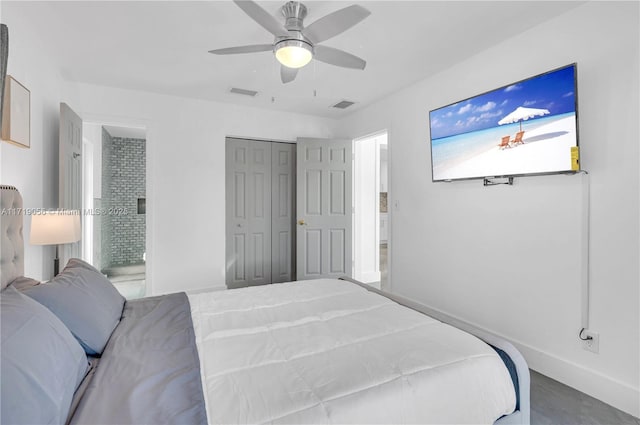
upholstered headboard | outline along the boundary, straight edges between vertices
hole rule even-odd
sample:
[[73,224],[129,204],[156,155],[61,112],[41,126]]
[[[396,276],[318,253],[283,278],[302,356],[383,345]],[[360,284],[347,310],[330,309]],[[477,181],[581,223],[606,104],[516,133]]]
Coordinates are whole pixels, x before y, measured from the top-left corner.
[[1,210],[0,217],[1,238],[0,259],[0,280],[1,288],[3,289],[16,278],[24,275],[24,250],[23,227],[23,213],[22,209],[23,205],[22,197],[16,188],[11,186],[0,185],[0,206]]

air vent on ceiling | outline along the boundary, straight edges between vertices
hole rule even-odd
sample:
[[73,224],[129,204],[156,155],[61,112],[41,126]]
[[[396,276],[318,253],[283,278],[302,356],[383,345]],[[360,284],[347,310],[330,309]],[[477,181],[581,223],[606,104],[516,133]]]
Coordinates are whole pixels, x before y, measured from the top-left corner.
[[332,106],[333,108],[344,109],[345,109],[353,105],[354,105],[355,102],[347,101],[348,100],[344,100]]
[[238,88],[232,87],[229,92],[241,95],[249,96],[253,97],[257,95],[258,92],[256,91]]

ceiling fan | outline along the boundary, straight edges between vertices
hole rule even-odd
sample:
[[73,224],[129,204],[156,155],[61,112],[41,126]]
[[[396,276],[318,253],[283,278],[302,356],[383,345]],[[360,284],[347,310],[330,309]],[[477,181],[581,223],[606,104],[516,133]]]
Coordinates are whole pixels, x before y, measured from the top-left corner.
[[319,44],[349,29],[370,15],[370,11],[359,5],[352,5],[322,17],[306,27],[302,23],[307,14],[307,7],[299,1],[288,1],[281,10],[285,20],[284,25],[255,2],[248,0],[233,0],[239,7],[256,22],[275,36],[272,44],[249,45],[211,50],[210,53],[221,55],[251,53],[267,51],[273,51],[277,59],[281,64],[281,79],[283,83],[289,83],[295,79],[299,68],[303,67],[314,58],[322,62],[341,67],[364,70],[367,62],[356,56],[341,50]]

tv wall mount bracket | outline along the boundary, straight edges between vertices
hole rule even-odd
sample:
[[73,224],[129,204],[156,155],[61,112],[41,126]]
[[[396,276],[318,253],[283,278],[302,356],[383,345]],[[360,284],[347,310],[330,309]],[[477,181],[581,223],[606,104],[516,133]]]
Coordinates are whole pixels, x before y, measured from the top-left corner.
[[483,185],[485,186],[506,185],[513,185],[514,179],[514,177],[510,177],[502,178],[499,181],[497,178],[493,177],[485,177],[483,181]]

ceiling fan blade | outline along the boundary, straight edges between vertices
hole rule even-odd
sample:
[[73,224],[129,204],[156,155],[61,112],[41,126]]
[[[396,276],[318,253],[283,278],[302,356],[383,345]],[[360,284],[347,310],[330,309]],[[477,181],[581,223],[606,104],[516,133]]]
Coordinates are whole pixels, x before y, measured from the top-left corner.
[[314,44],[327,40],[341,33],[354,26],[370,15],[370,11],[359,5],[353,5],[334,12],[319,19],[303,29],[302,33]]
[[239,54],[260,52],[267,51],[271,51],[274,47],[270,44],[263,44],[259,45],[251,45],[241,46],[226,48],[211,50],[208,52],[210,53],[218,55]]
[[335,48],[324,46],[315,46],[315,53],[314,58],[322,62],[341,67],[364,70],[366,66],[366,61],[356,56],[341,50]]
[[283,65],[281,67],[281,79],[284,84],[288,83],[292,81],[296,78],[298,72],[298,68],[290,68]]
[[234,3],[239,7],[250,17],[269,32],[276,36],[287,36],[290,34],[279,21],[260,6],[253,1],[247,0],[234,0]]

